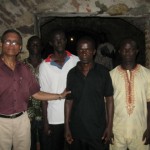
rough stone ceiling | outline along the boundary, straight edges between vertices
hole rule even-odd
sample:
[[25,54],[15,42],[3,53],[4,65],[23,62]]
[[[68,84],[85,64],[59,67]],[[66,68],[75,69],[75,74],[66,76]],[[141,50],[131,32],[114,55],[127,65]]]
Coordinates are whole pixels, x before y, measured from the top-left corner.
[[[117,17],[118,18],[120,18],[128,22],[133,25],[139,29],[144,32],[145,30],[146,19],[148,19],[148,17],[124,17],[120,16],[122,17]],[[53,16],[41,17],[40,22],[40,24],[41,26],[50,21],[56,20],[55,19],[57,16],[57,14],[55,18],[55,16],[51,17]],[[116,17],[107,17],[110,18],[116,18]],[[66,15],[65,15],[61,17],[66,17]],[[102,16],[99,18],[104,18]],[[70,14],[69,17],[71,16]],[[87,16],[82,16],[85,17]],[[72,17],[74,17],[73,15]],[[80,17],[82,17],[81,15]],[[87,17],[89,17],[88,15]]]

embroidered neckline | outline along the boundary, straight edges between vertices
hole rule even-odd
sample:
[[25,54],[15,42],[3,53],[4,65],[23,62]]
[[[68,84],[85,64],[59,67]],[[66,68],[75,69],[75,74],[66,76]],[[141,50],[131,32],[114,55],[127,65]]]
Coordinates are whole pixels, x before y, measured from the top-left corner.
[[[125,82],[126,99],[126,106],[127,112],[130,116],[133,112],[135,107],[135,103],[134,88],[134,79],[136,74],[139,70],[140,69],[140,65],[138,63],[135,68],[132,70],[131,71],[127,70],[123,69],[121,66],[117,66],[119,67],[117,68]],[[130,75],[130,79],[127,72],[128,71],[129,71]]]

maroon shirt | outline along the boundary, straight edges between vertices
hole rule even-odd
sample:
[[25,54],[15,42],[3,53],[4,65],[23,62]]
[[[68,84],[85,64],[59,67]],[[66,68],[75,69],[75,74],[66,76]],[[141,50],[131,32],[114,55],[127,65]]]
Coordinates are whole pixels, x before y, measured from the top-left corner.
[[4,114],[7,115],[27,110],[27,108],[29,97],[39,91],[40,91],[40,87],[36,80],[34,76],[31,72],[29,68],[24,64],[20,62],[17,62],[16,65],[15,70],[13,71],[8,67],[4,63],[0,57],[0,114]]

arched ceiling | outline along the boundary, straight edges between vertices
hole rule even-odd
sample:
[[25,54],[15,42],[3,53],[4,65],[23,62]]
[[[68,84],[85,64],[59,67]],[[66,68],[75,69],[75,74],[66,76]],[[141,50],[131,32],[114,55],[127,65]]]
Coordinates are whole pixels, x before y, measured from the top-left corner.
[[[109,41],[117,48],[118,44],[123,38],[127,37],[131,37],[135,39],[139,43],[141,60],[144,61],[145,57],[145,36],[144,32],[145,28],[145,18],[131,18],[107,17],[95,17],[87,16],[65,17],[59,17],[49,16],[51,17],[41,18],[40,23],[40,25],[38,21],[41,37],[43,41],[44,44],[48,43],[51,32],[54,28],[58,27],[62,27],[65,31],[67,35],[68,41],[68,48],[75,52],[75,48],[76,42],[81,36],[85,35],[89,35],[91,36],[98,42],[101,35],[101,33],[105,33],[107,36]],[[74,42],[69,41],[70,37],[74,37]]]
[[61,27],[65,29],[66,33],[68,33],[70,36],[72,32],[74,35],[75,33],[80,35],[82,32],[87,33],[93,35],[95,39],[99,38],[100,34],[100,33],[104,32],[107,34],[109,41],[110,41],[114,44],[117,44],[118,40],[123,38],[126,37],[132,37],[137,38],[138,41],[144,41],[142,40],[144,37],[144,28],[145,23],[143,22],[146,21],[142,18],[115,18],[99,17],[49,17],[42,21],[40,25],[40,33],[42,38],[44,42],[47,42],[49,40],[49,36],[52,30],[57,27]]

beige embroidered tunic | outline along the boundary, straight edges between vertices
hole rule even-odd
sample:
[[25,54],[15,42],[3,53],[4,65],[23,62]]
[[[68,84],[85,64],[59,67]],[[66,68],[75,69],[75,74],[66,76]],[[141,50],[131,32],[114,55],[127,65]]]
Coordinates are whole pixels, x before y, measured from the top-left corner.
[[147,126],[147,102],[150,101],[150,70],[140,65],[137,65],[134,69],[130,71],[128,70],[123,70],[120,65],[118,66],[111,71],[110,72],[113,84],[114,90],[114,104],[115,108],[114,115],[113,128],[113,132],[120,136],[122,136],[126,138],[130,138],[134,137],[134,138],[138,137],[142,137],[145,130]]

